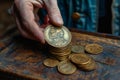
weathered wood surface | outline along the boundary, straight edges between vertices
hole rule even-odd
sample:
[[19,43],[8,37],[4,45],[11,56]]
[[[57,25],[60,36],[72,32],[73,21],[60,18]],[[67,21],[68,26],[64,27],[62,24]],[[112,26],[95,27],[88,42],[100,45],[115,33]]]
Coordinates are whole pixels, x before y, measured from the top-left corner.
[[96,61],[98,66],[96,70],[89,72],[85,72],[79,69],[73,74],[71,75],[63,75],[58,72],[56,68],[49,68],[45,67],[42,63],[45,58],[46,58],[48,53],[46,48],[43,49],[39,43],[34,41],[29,40],[22,37],[18,34],[15,33],[15,29],[11,29],[14,31],[5,32],[4,34],[0,34],[0,70],[1,74],[3,72],[5,76],[9,78],[9,80],[14,80],[16,75],[17,79],[18,78],[17,76],[25,78],[20,80],[120,80],[120,42],[119,37],[110,36],[106,35],[98,34],[94,33],[87,33],[82,32],[78,31],[72,31],[72,37],[73,35],[72,44],[80,44],[84,46],[85,45],[89,43],[96,43],[102,45],[104,48],[104,52],[103,50],[102,54],[96,55],[89,55]]

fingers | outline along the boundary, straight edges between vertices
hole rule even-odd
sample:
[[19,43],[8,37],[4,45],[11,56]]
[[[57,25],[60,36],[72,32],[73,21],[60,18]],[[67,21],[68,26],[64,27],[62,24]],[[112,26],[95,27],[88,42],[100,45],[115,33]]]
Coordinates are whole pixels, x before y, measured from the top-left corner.
[[48,12],[48,13],[50,20],[51,23],[56,26],[62,26],[63,24],[62,15],[61,17],[60,11],[57,4],[57,0],[44,0],[45,5]]
[[42,0],[30,0],[31,2],[34,6],[39,8],[43,8],[44,5],[42,4],[44,4]]
[[[16,14],[20,13],[21,14],[17,15],[18,18],[21,26],[17,28],[19,28],[19,29],[25,37],[29,37],[29,35],[33,36],[31,37],[34,38],[42,43],[46,43],[45,42],[43,34],[43,29],[39,27],[39,26],[36,22],[35,16],[33,12],[33,4],[32,3],[26,0],[25,1],[27,1],[27,2],[23,4],[22,2],[21,5],[22,6],[18,6],[19,10],[18,8],[19,12]],[[22,1],[24,2],[24,0]],[[18,24],[18,21],[17,22]]]
[[24,31],[20,25],[20,23],[18,19],[17,18],[16,16],[16,22],[18,26],[18,28],[20,32],[22,35],[23,36],[26,38],[33,40],[37,40],[36,39],[27,33],[26,33],[25,29]]
[[23,24],[21,27],[20,21],[21,22],[18,18],[17,16],[19,16],[15,13],[14,12],[14,17],[18,28],[20,32],[22,35],[23,36],[26,38],[33,40],[38,40],[36,38],[29,34],[28,33],[26,30],[22,29]]
[[[48,21],[52,22],[53,25],[57,26],[61,26],[63,25],[63,21],[58,7],[57,4],[57,0],[40,0],[40,2],[39,2],[35,0],[15,0],[16,8],[16,10],[18,10],[16,14],[16,21],[18,25],[18,27],[23,36],[31,39],[35,39],[41,42],[41,43],[45,43],[43,31],[44,27],[46,27],[46,25],[50,22]],[[44,5],[45,7],[46,8],[48,12],[48,16],[45,17],[44,22],[45,22],[43,26],[42,24],[41,27],[38,23],[39,19],[37,15],[36,14],[36,10],[34,14],[34,8],[38,7],[39,8],[43,8]]]
[[32,32],[33,36],[34,36],[40,41],[43,43],[45,43],[43,31],[43,28],[41,28],[37,25],[35,21],[33,22],[29,22],[27,23],[29,26],[28,32],[29,30],[31,34]]

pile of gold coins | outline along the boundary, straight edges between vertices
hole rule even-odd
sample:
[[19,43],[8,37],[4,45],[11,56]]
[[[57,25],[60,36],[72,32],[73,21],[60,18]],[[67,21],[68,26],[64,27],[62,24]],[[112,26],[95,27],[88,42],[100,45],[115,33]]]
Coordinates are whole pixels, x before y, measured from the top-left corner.
[[45,30],[44,35],[45,33],[45,38],[49,45],[49,52],[52,54],[50,55],[56,58],[61,61],[66,60],[68,56],[71,52],[71,48],[70,44],[71,40],[71,34],[67,28],[63,26],[62,28],[57,28],[51,25],[49,25]]
[[97,67],[97,65],[95,61],[91,57],[86,54],[85,55],[85,50],[87,53],[94,54],[98,54],[102,52],[103,51],[103,47],[97,44],[89,44],[84,47],[85,46],[76,45],[72,45],[70,44],[71,42],[72,37],[70,31],[66,28],[63,26],[60,28],[55,27],[51,25],[50,24],[47,28],[46,26],[44,33],[45,39],[49,46],[49,51],[50,55],[49,58],[45,59],[43,63],[45,66],[50,67],[55,67],[57,66],[58,71],[63,74],[73,74],[77,69],[77,67],[81,69],[82,70],[88,71],[95,70]]
[[52,57],[54,57],[59,60],[61,61],[66,60],[68,56],[71,52],[71,47],[69,45],[63,48],[56,48],[49,46],[49,52],[50,52]]
[[95,61],[90,57],[85,54],[79,53],[81,54],[72,54],[69,56],[69,60],[70,60],[75,64],[81,69],[87,71],[93,70],[96,69],[97,66],[96,65]]

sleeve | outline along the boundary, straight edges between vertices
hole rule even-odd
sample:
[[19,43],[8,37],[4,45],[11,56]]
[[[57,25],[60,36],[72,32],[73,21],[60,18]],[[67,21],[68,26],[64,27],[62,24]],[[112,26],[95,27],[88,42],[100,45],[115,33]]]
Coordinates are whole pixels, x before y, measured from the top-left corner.
[[[80,29],[94,32],[98,30],[97,29],[98,17],[97,19],[98,13],[97,9],[98,5],[98,1],[96,0],[58,0],[58,4],[62,15],[64,21],[64,25],[68,27],[70,27]],[[75,13],[77,12],[80,16],[81,17],[76,20],[75,21],[72,17],[72,15]]]

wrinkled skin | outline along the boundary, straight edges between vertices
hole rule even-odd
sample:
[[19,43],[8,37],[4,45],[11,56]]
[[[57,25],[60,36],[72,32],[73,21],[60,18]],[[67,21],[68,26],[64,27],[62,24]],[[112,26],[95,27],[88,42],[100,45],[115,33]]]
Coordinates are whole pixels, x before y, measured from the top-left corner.
[[[13,15],[15,19],[17,26],[20,32],[24,37],[34,40],[36,40],[42,43],[45,43],[43,32],[44,28],[49,24],[49,22],[54,25],[58,27],[62,26],[63,25],[63,21],[61,15],[57,4],[57,0],[38,0],[40,1],[34,0],[15,0],[14,2],[13,11]],[[38,9],[41,9],[39,8],[44,8],[46,9],[48,13],[44,19],[44,24],[40,24],[39,21],[40,19],[37,14]]]

